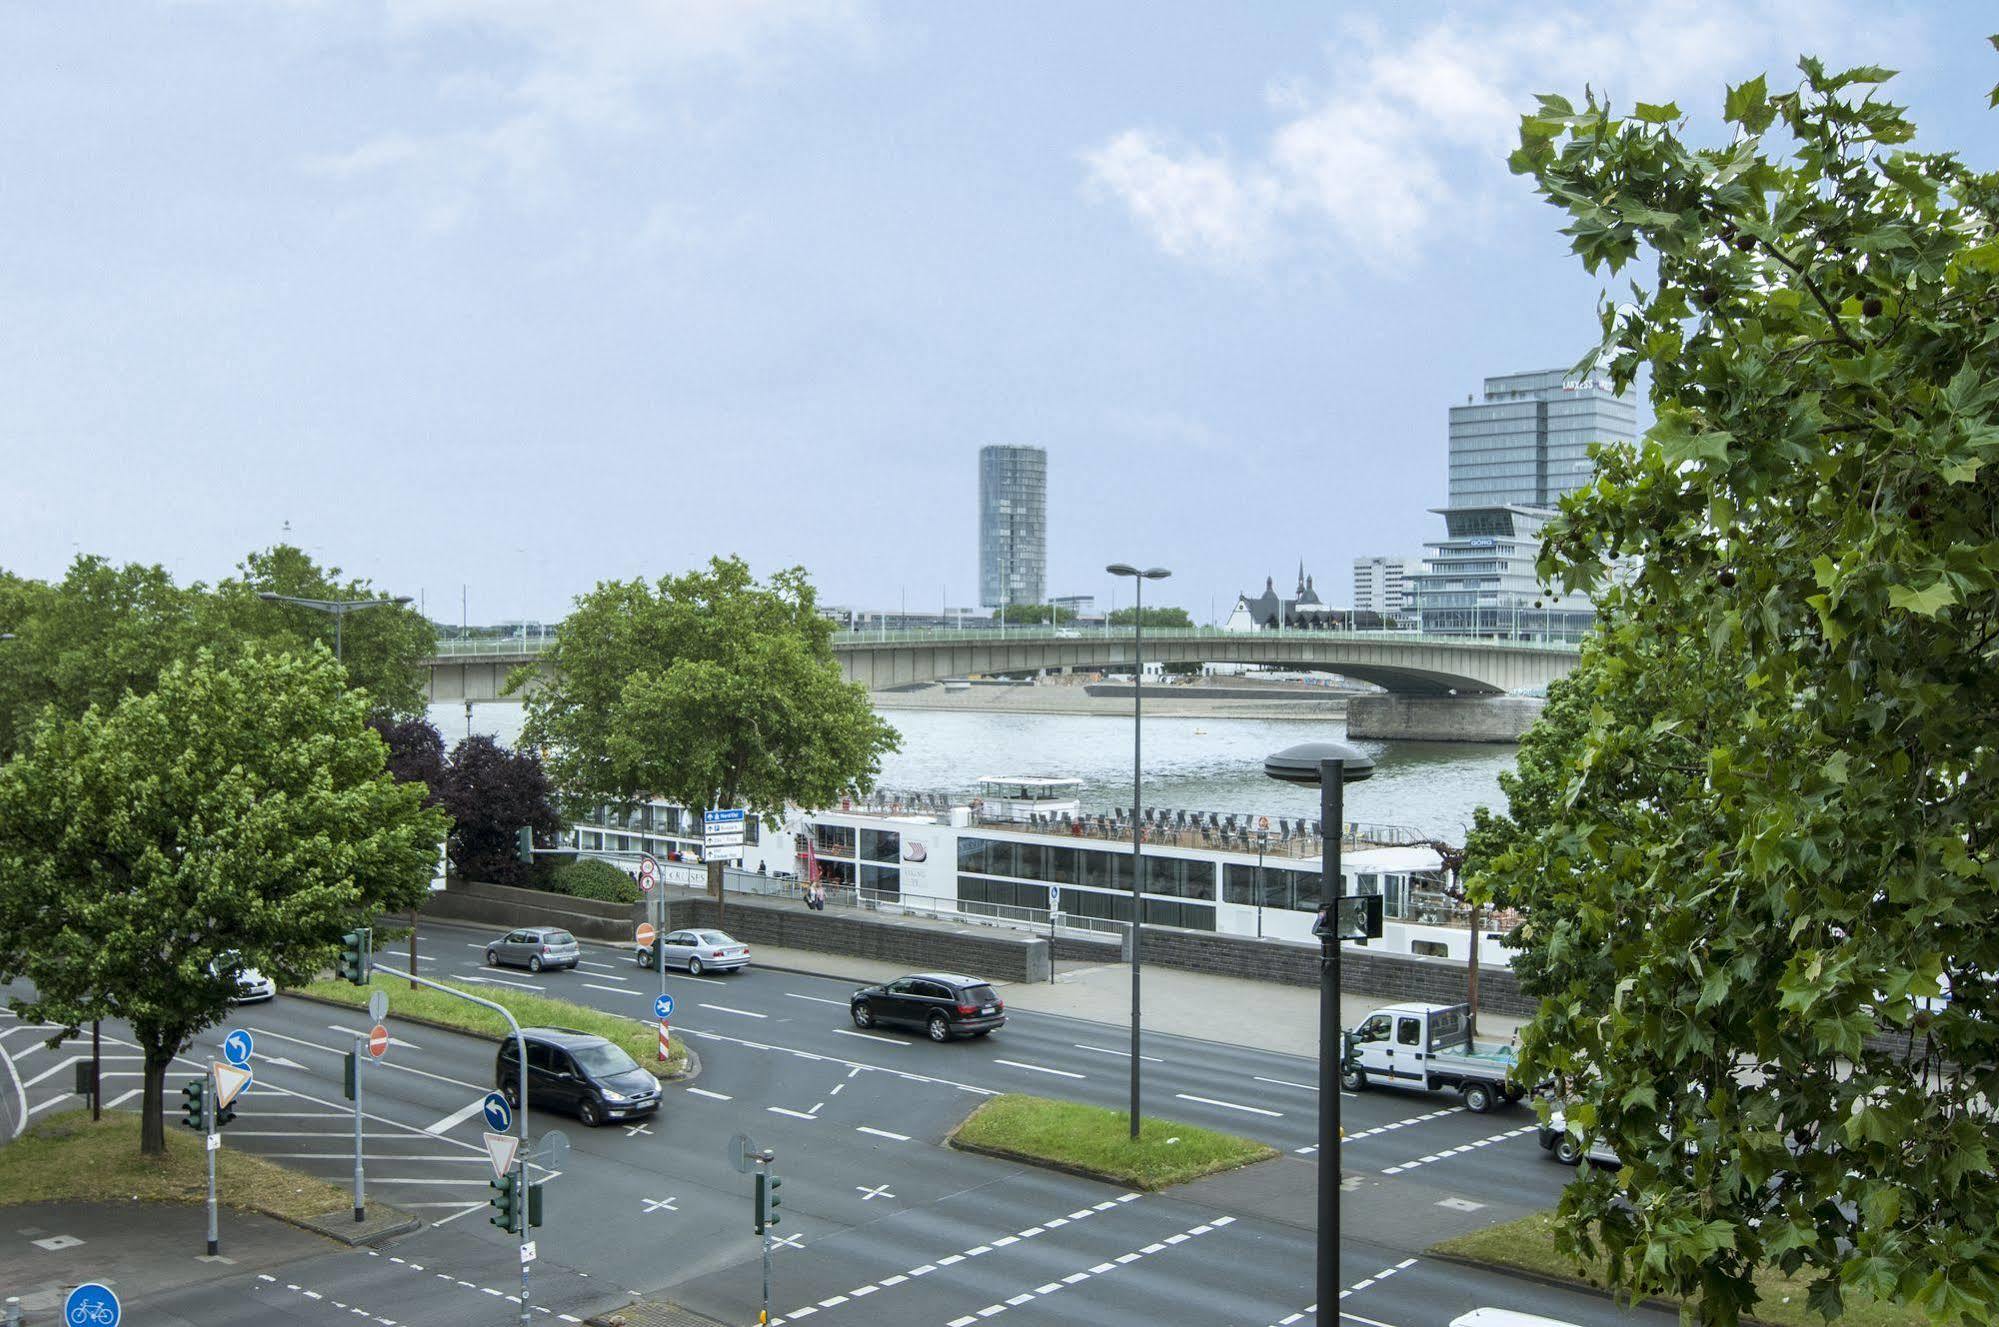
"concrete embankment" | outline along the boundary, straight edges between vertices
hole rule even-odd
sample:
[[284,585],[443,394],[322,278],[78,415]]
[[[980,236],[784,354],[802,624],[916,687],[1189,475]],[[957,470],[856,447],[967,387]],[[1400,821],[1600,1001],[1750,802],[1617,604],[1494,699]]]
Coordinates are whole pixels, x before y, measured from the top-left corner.
[[[1115,694],[1091,694],[1107,688],[1074,686],[975,686],[966,691],[946,691],[940,686],[873,692],[870,697],[878,710],[928,710],[988,713],[1130,716],[1132,705],[1129,687],[1118,688]],[[1345,717],[1347,701],[1344,697],[1299,696],[1289,692],[1258,697],[1232,687],[1223,695],[1203,694],[1209,689],[1192,686],[1146,686],[1143,696],[1147,716],[1270,719],[1339,720]]]

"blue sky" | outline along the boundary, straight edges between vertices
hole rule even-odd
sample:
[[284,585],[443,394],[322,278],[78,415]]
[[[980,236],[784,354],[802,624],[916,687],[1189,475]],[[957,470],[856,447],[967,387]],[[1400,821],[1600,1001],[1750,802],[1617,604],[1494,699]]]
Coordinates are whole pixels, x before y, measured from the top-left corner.
[[1798,52],[1893,65],[1925,138],[1994,167],[1992,6],[1799,0],[1505,5],[866,3],[862,0],[187,0],[11,2],[0,16],[0,566],[54,576],[79,547],[209,580],[282,535],[454,618],[466,584],[473,620],[555,615],[598,578],[661,574],[733,550],[760,569],[804,563],[830,602],[919,607],[974,598],[976,447],[1029,442],[1050,450],[1050,592],[1109,595],[1108,560],[1173,566],[1167,596],[1200,616],[1303,560],[1346,603],[1354,555],[1419,551],[1443,496],[1445,411],[1490,373],[1572,363],[1594,336],[1597,287],[1565,253],[1557,216],[1502,164],[1530,92],[1608,87],[1619,100],[1674,98],[1711,122],[1724,84],[1768,67],[1783,84]]

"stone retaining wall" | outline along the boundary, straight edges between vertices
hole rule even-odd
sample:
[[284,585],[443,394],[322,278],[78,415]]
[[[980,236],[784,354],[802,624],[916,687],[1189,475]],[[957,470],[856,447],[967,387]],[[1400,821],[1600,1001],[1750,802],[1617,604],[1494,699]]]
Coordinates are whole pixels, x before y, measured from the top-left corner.
[[913,924],[873,914],[839,910],[811,911],[798,905],[776,906],[731,896],[718,924],[716,902],[706,897],[675,899],[672,912],[675,926],[718,926],[754,947],[760,944],[897,963],[912,971],[933,970],[969,974],[1007,982],[1049,980],[1047,939],[1000,927]]

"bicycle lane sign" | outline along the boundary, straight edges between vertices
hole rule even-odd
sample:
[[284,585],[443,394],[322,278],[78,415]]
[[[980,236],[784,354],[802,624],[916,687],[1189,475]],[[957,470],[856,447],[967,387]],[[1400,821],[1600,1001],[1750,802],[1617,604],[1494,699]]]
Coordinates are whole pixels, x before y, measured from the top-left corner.
[[66,1298],[64,1307],[65,1319],[72,1327],[117,1327],[122,1315],[122,1308],[116,1295],[109,1287],[96,1283],[85,1283],[75,1287]]

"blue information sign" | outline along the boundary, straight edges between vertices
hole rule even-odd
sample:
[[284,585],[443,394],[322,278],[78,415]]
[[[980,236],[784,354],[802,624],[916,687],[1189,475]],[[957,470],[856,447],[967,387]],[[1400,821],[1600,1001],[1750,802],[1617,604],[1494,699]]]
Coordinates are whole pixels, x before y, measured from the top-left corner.
[[485,1119],[490,1129],[497,1133],[507,1133],[511,1125],[511,1108],[503,1095],[496,1091],[487,1094],[482,1103]]
[[117,1327],[122,1315],[122,1307],[116,1295],[109,1287],[96,1283],[84,1283],[71,1291],[64,1304],[64,1320],[75,1327]]
[[704,811],[703,816],[704,825],[719,825],[740,824],[745,821],[745,811],[739,808],[737,809]]
[[670,1019],[675,1003],[669,994],[660,994],[656,999],[654,1007],[656,1017],[662,1020]]
[[253,1051],[254,1041],[250,1032],[243,1029],[235,1029],[227,1036],[223,1044],[223,1052],[229,1063],[238,1067],[247,1067]]

